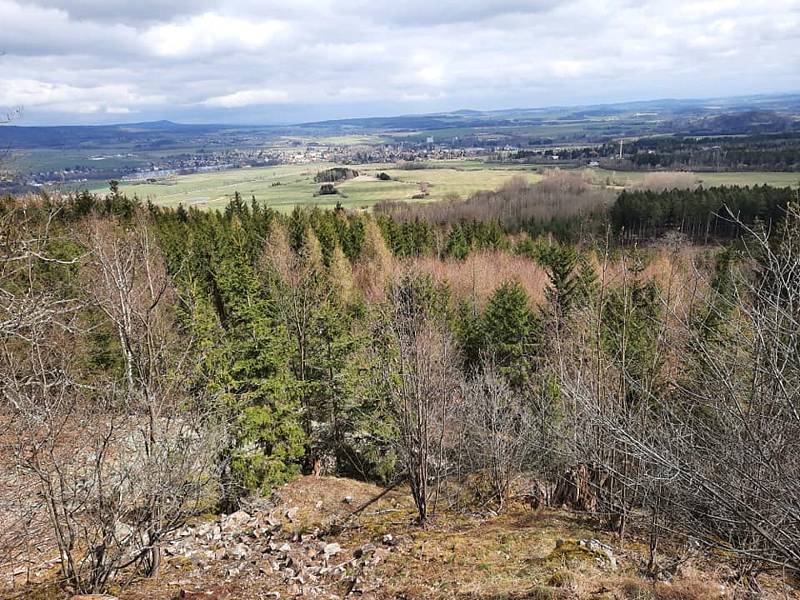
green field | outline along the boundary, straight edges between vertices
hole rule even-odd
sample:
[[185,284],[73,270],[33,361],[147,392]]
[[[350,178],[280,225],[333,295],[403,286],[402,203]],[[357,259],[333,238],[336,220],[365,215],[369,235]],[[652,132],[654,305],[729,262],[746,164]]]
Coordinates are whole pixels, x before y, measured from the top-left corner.
[[[463,199],[478,191],[495,189],[516,175],[523,175],[534,183],[541,177],[535,170],[520,168],[492,168],[475,161],[430,162],[429,168],[417,170],[401,170],[392,165],[369,164],[352,167],[360,172],[360,177],[336,185],[340,195],[314,196],[320,185],[312,181],[318,172],[334,165],[323,163],[242,169],[175,177],[156,183],[122,184],[122,191],[143,199],[150,199],[159,205],[175,207],[180,204],[213,209],[225,206],[237,191],[248,201],[254,195],[259,202],[279,210],[288,211],[296,205],[317,205],[330,208],[338,202],[349,208],[367,208],[381,201],[410,201],[426,187],[429,193],[424,201],[436,201],[457,196]],[[392,177],[392,181],[379,181],[374,176],[380,172],[386,172]],[[93,191],[107,191],[105,187]]]
[[[174,177],[155,183],[124,183],[122,191],[164,206],[176,207],[180,204],[211,209],[222,208],[238,192],[248,201],[253,195],[260,202],[277,210],[288,211],[297,205],[314,205],[332,207],[339,203],[350,208],[368,208],[380,201],[420,201],[412,198],[426,188],[429,194],[421,201],[435,201],[458,197],[464,199],[478,191],[497,189],[512,177],[520,174],[534,183],[542,177],[536,169],[513,165],[491,165],[478,160],[430,161],[424,169],[409,170],[399,169],[393,164],[374,164],[353,166],[361,176],[337,185],[338,195],[317,196],[319,185],[313,181],[317,173],[334,165],[326,163],[239,169]],[[719,185],[748,185],[799,186],[800,174],[780,172],[733,172],[729,173],[694,173],[695,182],[707,187]],[[650,173],[594,169],[589,171],[596,184],[626,187],[639,185]],[[391,176],[392,181],[380,181],[374,176],[383,171]],[[97,184],[96,192],[106,191],[106,184]]]

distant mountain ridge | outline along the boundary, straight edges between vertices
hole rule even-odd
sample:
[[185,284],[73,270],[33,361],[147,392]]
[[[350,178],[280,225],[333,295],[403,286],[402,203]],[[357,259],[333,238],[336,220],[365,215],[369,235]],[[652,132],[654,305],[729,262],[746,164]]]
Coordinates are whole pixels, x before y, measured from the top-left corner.
[[191,138],[194,143],[211,142],[221,132],[228,134],[233,144],[239,135],[252,133],[264,136],[277,136],[295,133],[328,135],[343,133],[430,131],[464,128],[477,130],[515,128],[558,122],[626,119],[632,122],[631,134],[635,134],[636,122],[652,117],[668,123],[671,132],[708,134],[762,131],[794,131],[800,122],[800,94],[780,94],[738,97],[702,99],[665,99],[589,105],[501,109],[484,111],[467,109],[439,113],[339,119],[284,125],[186,124],[165,120],[107,125],[80,125],[34,126],[8,125],[0,127],[0,146],[22,149],[99,148],[115,146],[168,146],[183,138]]

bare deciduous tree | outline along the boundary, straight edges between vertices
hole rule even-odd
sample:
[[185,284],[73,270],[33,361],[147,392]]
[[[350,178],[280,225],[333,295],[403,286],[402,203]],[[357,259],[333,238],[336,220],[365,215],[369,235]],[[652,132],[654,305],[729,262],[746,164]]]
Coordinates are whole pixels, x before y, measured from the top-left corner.
[[452,433],[453,412],[459,393],[459,374],[457,368],[455,345],[445,327],[426,312],[429,307],[420,306],[418,299],[410,300],[406,295],[409,290],[398,287],[393,291],[392,312],[388,320],[388,334],[390,345],[383,366],[390,410],[394,417],[398,431],[397,441],[398,451],[417,508],[419,523],[424,525],[435,511],[441,484],[448,471],[447,448],[447,436]]
[[[790,205],[784,226],[773,232],[750,230],[741,264],[731,273],[728,294],[709,293],[701,310],[695,307],[680,313],[672,309],[662,320],[663,347],[671,351],[664,362],[684,365],[680,372],[673,372],[665,386],[653,386],[618,367],[602,370],[587,360],[580,343],[565,342],[560,349],[559,383],[569,409],[565,438],[575,437],[575,442],[567,444],[578,462],[592,460],[609,473],[616,487],[610,490],[610,502],[651,509],[654,527],[683,534],[741,557],[748,576],[767,568],[800,570],[800,395],[800,210]],[[621,401],[622,390],[634,391],[638,399],[634,403]],[[668,290],[661,290],[661,303],[669,309]],[[614,384],[614,379],[622,377],[624,384]]]
[[[34,478],[36,491],[46,507],[49,524],[59,551],[62,577],[76,592],[100,592],[123,572],[131,576],[154,574],[159,565],[161,540],[181,524],[189,513],[212,497],[220,430],[212,410],[185,392],[191,373],[192,343],[179,333],[174,314],[175,298],[160,257],[150,239],[144,215],[140,214],[128,229],[109,221],[92,223],[85,239],[89,253],[81,268],[87,285],[86,300],[52,300],[37,278],[38,263],[49,260],[43,251],[23,250],[33,244],[16,244],[17,254],[7,253],[3,266],[8,268],[11,260],[24,260],[30,276],[23,280],[18,273],[3,281],[8,302],[3,308],[3,322],[14,324],[3,334],[3,407],[10,417],[13,450],[20,469]],[[89,303],[116,329],[123,368],[121,378],[84,377],[80,332],[86,325],[84,308]],[[10,299],[12,291],[22,285],[24,291],[15,298],[37,309],[21,311]],[[21,313],[39,315],[24,322],[13,318]]]
[[491,489],[492,498],[501,510],[509,495],[514,478],[525,468],[532,454],[538,446],[536,435],[538,427],[529,403],[524,396],[512,389],[499,373],[493,361],[485,359],[482,367],[474,373],[473,377],[462,384],[463,401],[460,405],[459,415],[463,434],[461,440],[462,458],[471,472],[486,472]]

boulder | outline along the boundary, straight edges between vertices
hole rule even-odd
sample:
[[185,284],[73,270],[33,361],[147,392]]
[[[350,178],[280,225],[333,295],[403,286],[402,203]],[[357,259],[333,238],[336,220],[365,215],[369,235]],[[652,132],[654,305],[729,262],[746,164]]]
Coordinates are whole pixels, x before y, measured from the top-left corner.
[[250,552],[248,546],[243,543],[238,543],[229,551],[229,555],[233,558],[237,560],[241,560],[246,559]]
[[243,510],[239,510],[225,517],[224,517],[221,528],[222,531],[227,533],[240,530],[246,526],[251,520],[251,515]]
[[616,571],[618,567],[618,563],[611,547],[595,539],[567,540],[556,540],[556,547],[547,558],[560,564],[567,560],[589,560],[593,559],[597,566],[606,570]]

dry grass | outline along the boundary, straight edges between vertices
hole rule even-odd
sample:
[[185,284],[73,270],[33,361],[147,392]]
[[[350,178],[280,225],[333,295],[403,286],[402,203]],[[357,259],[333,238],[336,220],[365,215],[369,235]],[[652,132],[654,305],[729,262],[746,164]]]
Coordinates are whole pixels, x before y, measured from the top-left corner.
[[640,182],[632,186],[633,189],[660,191],[675,189],[688,189],[695,188],[699,182],[697,175],[690,172],[659,172],[647,173]]
[[[513,503],[503,515],[481,519],[468,513],[442,511],[427,529],[413,525],[414,511],[406,489],[397,488],[370,505],[337,534],[327,537],[350,551],[369,541],[380,545],[382,537],[389,532],[398,543],[394,551],[375,570],[364,574],[369,593],[362,597],[377,599],[479,599],[484,600],[547,599],[560,600],[590,598],[610,600],[698,600],[733,597],[730,585],[726,589],[712,571],[691,570],[671,582],[656,584],[639,576],[639,550],[643,542],[632,537],[623,545],[613,536],[596,528],[592,520],[560,510],[534,511]],[[297,513],[287,526],[301,532],[318,527],[324,529],[334,517],[340,521],[382,492],[382,488],[366,483],[332,477],[303,477],[277,490],[281,500],[277,513],[297,506]],[[142,582],[132,589],[116,591],[121,600],[168,599],[176,597],[176,581],[190,577],[194,589],[203,589],[202,595],[186,597],[247,598],[269,597],[265,594],[281,588],[281,582],[265,573],[263,580],[241,581],[224,577],[213,569],[206,571],[188,569],[179,559],[169,559],[158,579]],[[620,562],[620,570],[612,573],[600,567],[591,555],[554,552],[557,539],[573,540],[595,538],[612,546]],[[800,599],[800,595],[777,588],[764,594],[764,600],[785,598]]]
[[658,582],[654,586],[653,582],[630,578],[622,581],[618,586],[617,595],[625,600],[707,600],[731,598],[731,590],[718,582],[707,580],[709,579],[690,578],[673,582]]

